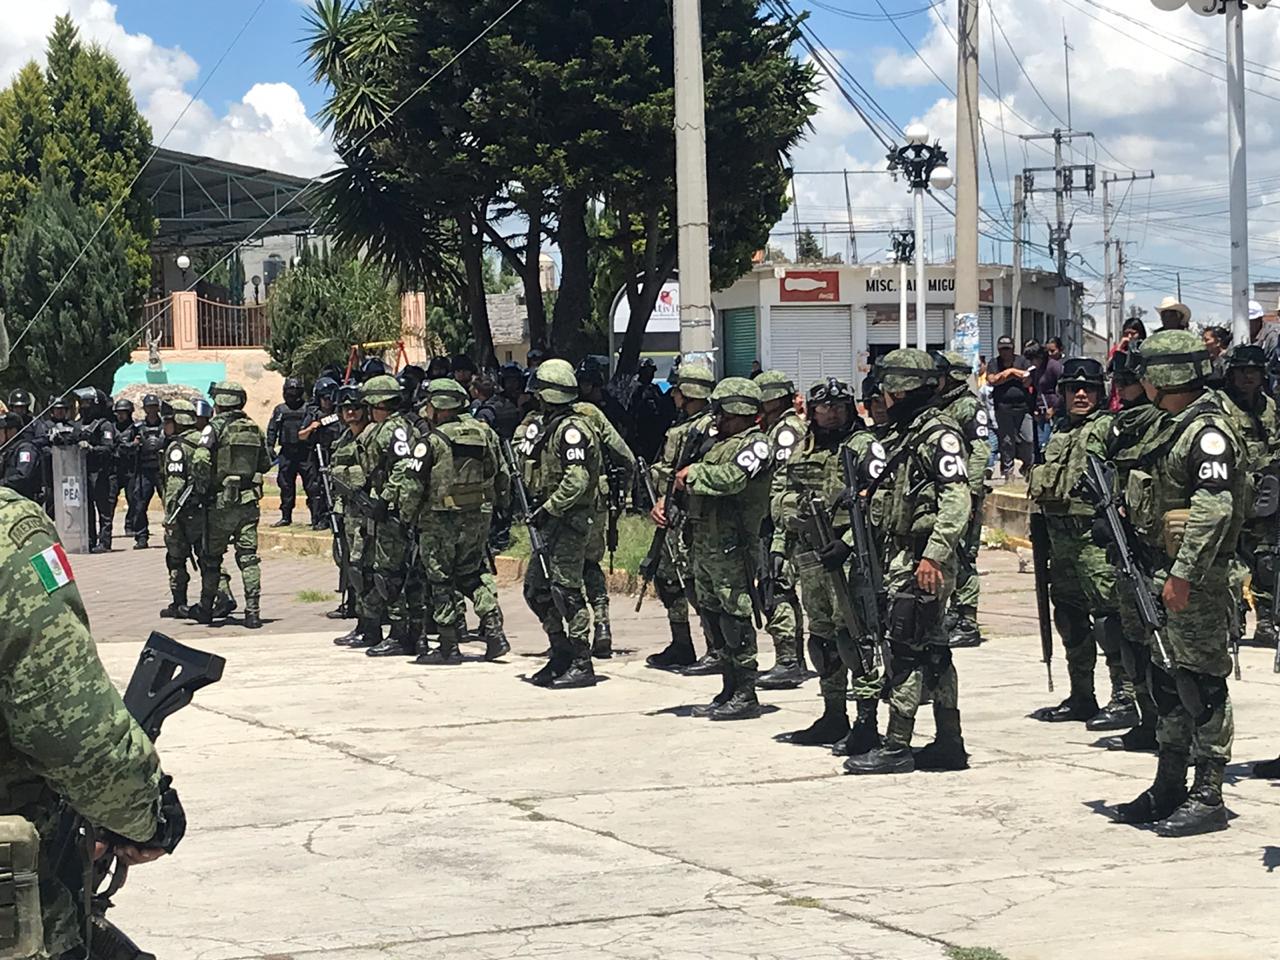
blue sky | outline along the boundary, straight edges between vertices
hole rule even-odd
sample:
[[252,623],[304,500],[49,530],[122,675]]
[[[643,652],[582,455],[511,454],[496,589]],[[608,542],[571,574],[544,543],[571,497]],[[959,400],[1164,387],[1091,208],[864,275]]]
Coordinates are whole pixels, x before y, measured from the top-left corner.
[[[1046,156],[1018,139],[1018,133],[1052,130],[1067,112],[1061,33],[1071,37],[1073,121],[1097,133],[1100,148],[1082,147],[1075,158],[1111,172],[1153,168],[1158,179],[1131,189],[1115,213],[1116,232],[1126,241],[1131,296],[1146,307],[1173,290],[1177,270],[1182,273],[1184,297],[1202,320],[1225,315],[1228,252],[1222,24],[1219,19],[1158,11],[1146,0],[983,0],[980,30],[984,148],[980,155],[980,189],[988,233],[1007,238],[1011,179],[1024,165],[1045,165]],[[325,94],[313,86],[301,61],[305,6],[297,0],[268,0],[167,142],[172,147],[311,176],[331,167],[335,159],[327,138],[312,122]],[[160,137],[196,90],[259,0],[2,0],[5,31],[0,33],[0,81],[40,51],[54,15],[69,9],[87,37],[107,46],[125,67],[139,103]],[[923,119],[949,149],[954,143],[954,101],[939,80],[955,84],[954,0],[809,0],[811,28],[897,124]],[[1253,279],[1280,278],[1280,150],[1280,69],[1270,67],[1270,51],[1280,46],[1280,3],[1267,10],[1246,11],[1250,204]],[[885,149],[828,83],[811,133],[792,159],[797,170],[880,169]],[[854,178],[850,187],[861,256],[882,248],[889,228],[906,224],[908,197],[900,185],[881,175]],[[1075,268],[1097,298],[1102,264],[1100,196],[1073,198]],[[799,177],[795,187],[803,222],[827,221],[847,235],[844,189],[839,177]],[[1028,212],[1028,260],[1042,263],[1052,197],[1037,197]],[[933,207],[935,256],[946,256],[951,228],[946,215]],[[1009,244],[982,240],[982,258],[1009,257]],[[777,243],[791,245],[791,215],[777,227]],[[833,249],[845,249],[844,236],[829,238]]]

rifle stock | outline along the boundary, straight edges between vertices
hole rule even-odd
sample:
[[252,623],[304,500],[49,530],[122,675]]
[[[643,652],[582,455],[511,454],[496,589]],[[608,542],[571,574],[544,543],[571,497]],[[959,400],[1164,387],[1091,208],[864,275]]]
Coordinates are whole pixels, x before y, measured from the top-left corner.
[[549,547],[539,528],[531,522],[535,509],[532,504],[530,494],[516,460],[509,440],[501,439],[501,449],[512,479],[512,491],[518,516],[525,525],[530,542],[531,557],[536,561],[549,589],[556,608],[567,625],[572,617],[563,589],[552,580],[549,558]]
[[878,549],[873,537],[868,512],[869,502],[859,489],[860,459],[851,447],[846,446],[841,449],[841,466],[846,488],[846,499],[854,550],[851,556],[851,568],[854,575],[851,584],[856,612],[866,632],[865,641],[879,653],[877,666],[887,681],[892,671],[891,645],[885,632],[881,612],[881,601],[886,593]]
[[[702,431],[690,428],[672,465],[671,474],[661,501],[667,521],[665,525],[656,527],[648,552],[640,567],[641,584],[634,612],[639,612],[649,586],[655,578],[664,548],[667,553],[671,566],[687,595],[691,592],[680,570],[674,546],[668,542],[669,533],[680,526],[682,515],[675,501],[675,479],[680,470],[691,463],[702,440]],[[657,504],[656,493],[646,471],[642,469],[646,490],[654,506]]]

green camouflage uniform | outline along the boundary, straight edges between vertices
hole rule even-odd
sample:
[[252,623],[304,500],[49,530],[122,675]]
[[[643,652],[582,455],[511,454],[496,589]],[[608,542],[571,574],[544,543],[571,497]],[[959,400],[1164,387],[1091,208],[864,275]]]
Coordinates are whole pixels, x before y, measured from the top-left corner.
[[[599,438],[590,420],[567,405],[547,408],[541,418],[527,420],[522,443],[526,444],[525,481],[537,504],[537,511],[545,516],[541,529],[549,548],[549,581],[538,563],[532,561],[525,575],[524,594],[528,606],[538,616],[550,640],[553,660],[590,665],[591,612],[585,601],[583,579],[587,549],[593,533],[602,466]],[[556,592],[565,608],[563,615],[556,602]]]
[[[353,597],[358,599],[371,585],[363,582],[362,574],[364,567],[363,553],[365,544],[361,520],[358,516],[350,514],[340,491],[335,489],[334,511],[343,517],[342,532],[348,568],[343,572],[343,581]],[[330,455],[331,475],[344,486],[357,490],[364,489],[366,480],[359,458],[358,436],[347,427],[335,442]]]
[[[765,610],[765,629],[773,641],[775,657],[775,670],[760,677],[763,686],[770,686],[766,678],[779,671],[798,671],[798,650],[799,634],[802,629],[799,613],[800,603],[796,590],[796,574],[787,552],[782,552],[781,574],[774,583],[772,603]],[[777,421],[766,427],[766,439],[770,446],[769,470],[771,481],[771,510],[765,526],[765,534],[772,540],[782,523],[778,510],[778,499],[786,485],[785,470],[788,462],[803,442],[809,425],[792,407],[788,407]],[[789,380],[784,383],[789,397],[795,392]],[[767,383],[760,383],[761,389],[768,399]],[[769,562],[775,564],[775,557],[770,555]],[[780,553],[770,549],[771,555]],[[795,686],[792,681],[785,686]]]
[[[1068,703],[1074,719],[1088,719],[1098,712],[1094,676],[1098,645],[1103,649],[1110,678],[1113,702],[1133,703],[1133,690],[1122,665],[1119,636],[1122,631],[1115,571],[1103,548],[1094,543],[1090,533],[1095,509],[1074,492],[1084,475],[1088,455],[1104,457],[1113,417],[1108,411],[1096,410],[1077,421],[1066,415],[1058,417],[1044,453],[1044,463],[1033,466],[1028,481],[1028,496],[1038,504],[1050,535],[1051,591],[1055,624],[1062,639],[1070,683]],[[1099,384],[1099,396],[1105,396]]]
[[[1161,644],[1153,644],[1150,683],[1158,714],[1159,765],[1153,787],[1116,811],[1125,822],[1159,822],[1155,830],[1164,835],[1185,835],[1227,828],[1227,818],[1221,795],[1222,776],[1231,751],[1234,723],[1226,678],[1233,669],[1229,649],[1235,602],[1230,589],[1230,569],[1251,493],[1249,452],[1220,394],[1202,386],[1212,367],[1198,337],[1186,331],[1162,331],[1145,340],[1141,349],[1142,379],[1157,389],[1157,406],[1172,393],[1198,393],[1180,413],[1165,412],[1141,441],[1123,490],[1126,512],[1141,545],[1141,558],[1152,573],[1151,590],[1158,599],[1171,576],[1189,582],[1189,602],[1182,611],[1167,610]],[[1195,783],[1188,795],[1185,781],[1188,761],[1195,762]]]
[[[195,428],[194,407],[189,401],[179,399],[172,402],[178,429],[170,438],[163,452],[159,491],[166,518],[172,519],[164,528],[165,558],[172,604],[161,616],[182,616],[186,614],[190,579],[189,563],[197,557],[205,526],[205,513],[199,497],[189,494],[184,508],[177,510],[177,501],[189,484],[194,484],[191,466],[202,433]],[[230,586],[228,574],[220,567],[219,580],[219,596],[229,595]]]
[[83,927],[74,895],[55,874],[51,861],[60,798],[94,825],[143,843],[156,833],[162,771],[151,741],[128,713],[98,657],[82,601],[73,578],[60,585],[39,573],[63,559],[54,528],[39,506],[8,488],[0,488],[0,614],[6,626],[0,638],[0,816],[19,815],[34,823],[42,839],[39,875],[46,951],[55,958],[81,945]]
[[[197,492],[206,509],[206,527],[199,562],[201,573],[201,611],[211,612],[217,592],[222,561],[229,544],[234,548],[235,558],[243,579],[246,616],[256,618],[260,612],[261,576],[258,542],[259,502],[262,496],[263,474],[272,467],[262,431],[241,409],[224,409],[217,413],[206,427],[192,456],[191,468],[197,484]],[[238,391],[242,399],[244,390],[233,383],[214,387],[215,407],[221,394]]]
[[[488,479],[484,492],[484,503],[481,509],[490,528],[495,509],[504,514],[509,513],[511,496],[511,474],[501,451],[501,441],[496,431],[486,423],[465,412],[458,419],[475,424],[484,437],[488,451],[485,457],[486,463],[483,472]],[[481,551],[485,558],[480,571],[478,583],[464,585],[464,591],[471,600],[483,634],[487,622],[500,631],[503,625],[503,617],[499,602],[496,577],[489,560],[486,548],[482,543]]]
[[[710,443],[707,439],[713,426],[710,409],[705,410],[673,426],[667,431],[659,461],[652,465],[650,471],[651,480],[658,496],[662,497],[669,483],[676,461],[684,447],[690,431],[697,431],[704,439],[700,446]],[[655,591],[665,606],[668,621],[672,624],[688,624],[689,618],[688,595],[681,589],[670,558],[664,551],[654,578]],[[691,573],[688,562],[688,527],[684,526],[678,531],[679,535],[670,535],[667,541],[673,546],[681,577],[689,584]]]
[[[752,619],[756,548],[769,507],[770,447],[763,433],[754,425],[730,437],[719,431],[714,443],[702,458],[687,469],[686,486],[689,496],[690,560],[698,609],[710,639],[724,651],[725,709],[732,714],[739,705],[748,713],[760,714],[755,692],[757,668],[757,639]],[[746,378],[732,377],[721,381],[712,394],[712,406],[738,417],[737,406],[754,402],[758,411],[760,389]]]

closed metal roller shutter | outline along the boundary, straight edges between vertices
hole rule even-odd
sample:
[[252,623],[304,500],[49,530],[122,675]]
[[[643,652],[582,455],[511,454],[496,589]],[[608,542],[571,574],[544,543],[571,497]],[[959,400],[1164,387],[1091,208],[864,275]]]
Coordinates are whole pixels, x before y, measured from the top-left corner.
[[991,306],[980,306],[979,313],[980,353],[988,358],[995,354],[995,338],[993,328],[993,311]]
[[749,376],[753,361],[759,358],[757,340],[756,313],[753,307],[723,310],[721,314],[723,336],[724,376]]
[[798,390],[806,392],[812,383],[833,376],[852,384],[854,377],[854,362],[850,310],[847,306],[810,306],[806,307],[774,307],[770,314],[771,366],[790,374]]
[[[869,344],[899,345],[899,308],[896,304],[890,305],[875,304],[867,306],[867,332]],[[926,331],[930,346],[942,346],[945,341],[945,308],[928,306],[926,310]],[[910,304],[908,311],[908,345],[914,347],[916,337],[914,304]]]

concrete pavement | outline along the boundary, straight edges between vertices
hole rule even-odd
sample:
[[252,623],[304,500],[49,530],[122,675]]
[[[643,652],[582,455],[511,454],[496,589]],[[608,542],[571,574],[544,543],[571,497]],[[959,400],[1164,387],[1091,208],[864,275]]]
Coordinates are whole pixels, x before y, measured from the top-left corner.
[[[514,588],[503,591],[514,652],[504,662],[429,669],[334,648],[325,604],[300,602],[298,592],[332,587],[332,568],[320,559],[265,558],[267,630],[207,629],[155,619],[165,599],[162,552],[72,558],[106,662],[118,681],[126,679],[145,631],[157,626],[227,657],[226,677],[169,722],[159,747],[187,807],[191,830],[177,855],[133,872],[111,916],[143,946],[163,958],[369,960],[445,957],[760,958],[856,957],[871,960],[934,960],[956,947],[990,947],[1012,960],[1100,957],[1261,960],[1280,954],[1272,904],[1280,883],[1280,789],[1247,776],[1248,763],[1280,752],[1280,699],[1269,650],[1244,650],[1244,681],[1232,684],[1238,734],[1227,804],[1239,816],[1224,834],[1172,841],[1111,823],[1097,808],[1134,797],[1151,780],[1154,758],[1106,751],[1081,725],[1049,726],[1025,718],[1032,709],[1063,696],[1046,694],[1034,624],[1031,580],[1011,553],[983,553],[985,647],[958,652],[962,710],[973,769],[963,773],[866,779],[845,777],[829,752],[776,744],[771,735],[808,724],[821,708],[813,680],[798,691],[762,694],[776,708],[757,721],[723,725],[687,717],[683,707],[710,699],[719,682],[651,672],[642,660],[666,640],[660,605],[650,599],[639,617],[623,597],[614,603],[616,644],[633,651],[599,667],[609,679],[591,690],[548,692],[519,681],[545,643]],[[917,742],[932,733],[926,716]]]

